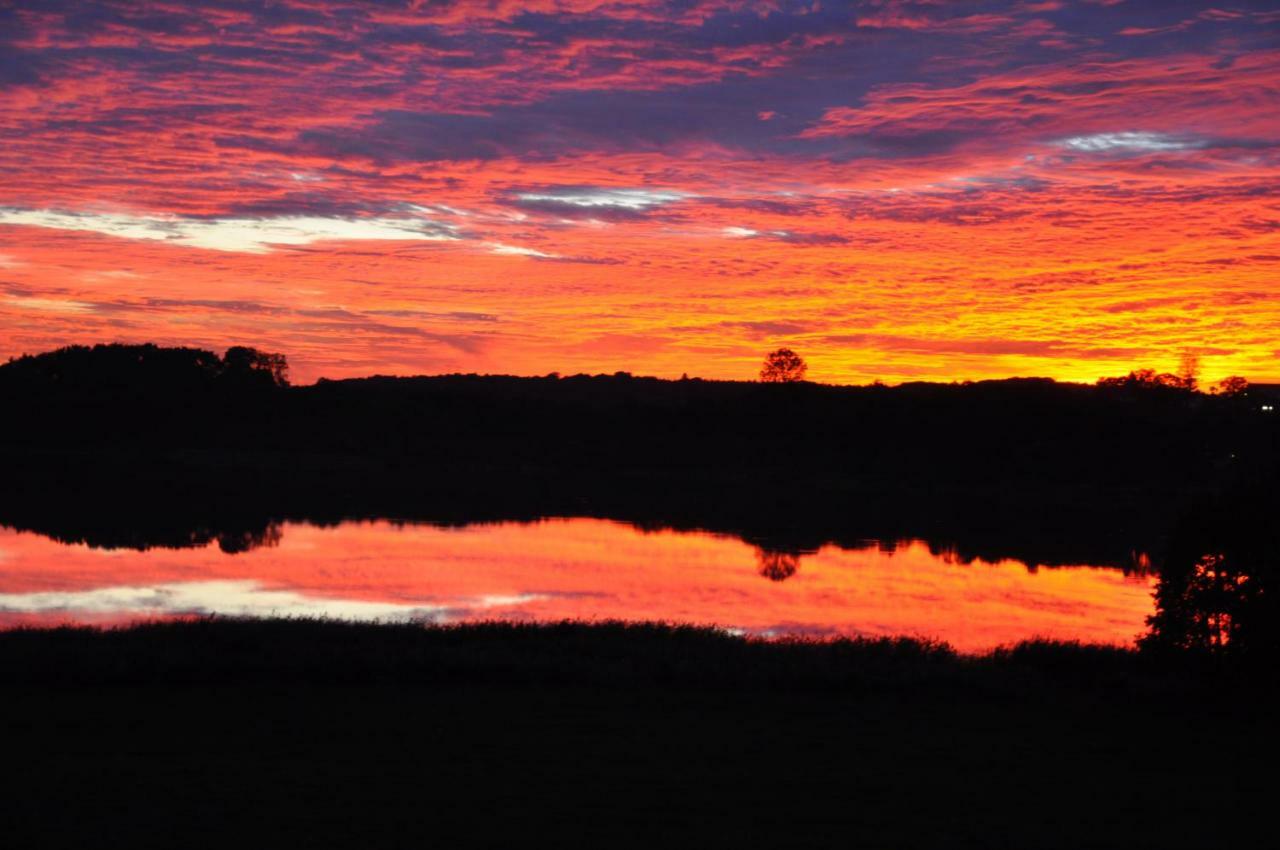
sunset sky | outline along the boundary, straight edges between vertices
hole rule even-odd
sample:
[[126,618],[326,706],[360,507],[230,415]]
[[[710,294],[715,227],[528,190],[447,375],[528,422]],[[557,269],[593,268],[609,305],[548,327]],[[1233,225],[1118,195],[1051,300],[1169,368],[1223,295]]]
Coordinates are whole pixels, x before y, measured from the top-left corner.
[[1206,377],[1280,381],[1280,2],[1086,2],[507,0],[417,2],[0,0],[0,358],[74,343],[151,341],[219,349],[241,343],[287,353],[297,382],[365,374],[606,372],[750,379],[768,349],[789,345],[809,360],[811,379],[832,382],[939,380],[1030,375],[1089,381],[1144,365],[1171,371],[1186,350],[1200,354]]

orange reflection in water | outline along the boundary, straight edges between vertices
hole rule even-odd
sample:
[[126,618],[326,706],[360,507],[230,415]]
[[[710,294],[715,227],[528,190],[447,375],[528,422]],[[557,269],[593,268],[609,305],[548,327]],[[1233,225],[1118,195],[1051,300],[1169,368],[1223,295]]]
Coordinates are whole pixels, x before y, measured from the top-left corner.
[[[477,525],[457,528],[383,523],[349,523],[329,529],[287,523],[278,544],[230,556],[214,546],[184,550],[103,550],[58,543],[35,534],[0,529],[0,624],[108,623],[198,613],[256,616],[318,616],[444,622],[490,619],[530,620],[589,619],[661,620],[713,624],[763,635],[911,635],[944,639],[961,651],[979,651],[1034,636],[1128,645],[1143,629],[1154,579],[1096,567],[1048,568],[1033,572],[1017,561],[962,564],[931,553],[922,542],[900,545],[893,551],[828,548],[798,558],[769,556],[735,538],[674,531],[644,532],[626,524],[592,519],[554,519],[532,524]],[[764,567],[786,565],[785,577]]]

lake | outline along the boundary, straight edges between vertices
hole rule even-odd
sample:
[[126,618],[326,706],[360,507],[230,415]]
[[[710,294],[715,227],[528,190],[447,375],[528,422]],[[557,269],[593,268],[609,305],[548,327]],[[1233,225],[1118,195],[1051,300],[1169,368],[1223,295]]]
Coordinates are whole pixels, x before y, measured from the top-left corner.
[[602,519],[564,518],[536,521],[453,526],[356,520],[325,527],[302,523],[282,523],[246,551],[226,552],[215,543],[190,548],[112,549],[61,543],[35,533],[0,527],[0,625],[119,624],[137,620],[211,614],[238,616],[316,616],[354,619],[451,623],[485,620],[658,620],[712,625],[763,637],[902,635],[943,639],[962,651],[976,652],[1034,637],[1128,645],[1144,630],[1144,619],[1151,611],[1155,575],[1090,565],[1031,568],[1019,561],[966,561],[921,541],[868,541],[852,549],[829,545],[809,553],[767,551],[735,537],[698,531],[650,530]]

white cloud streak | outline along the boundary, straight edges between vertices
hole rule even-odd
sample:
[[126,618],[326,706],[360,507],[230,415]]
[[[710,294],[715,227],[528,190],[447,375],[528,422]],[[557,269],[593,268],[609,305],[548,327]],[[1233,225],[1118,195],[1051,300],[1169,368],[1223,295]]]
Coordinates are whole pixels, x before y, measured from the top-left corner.
[[355,620],[440,622],[481,610],[518,605],[543,598],[536,594],[492,595],[424,604],[408,604],[309,596],[291,590],[269,589],[254,581],[202,581],[170,583],[147,586],[117,586],[78,591],[60,591],[21,593],[0,593],[0,612],[31,614],[62,613],[85,616],[148,616],[210,614],[239,617],[326,617]]
[[0,207],[0,225],[20,225],[74,231],[88,231],[121,238],[158,241],[180,246],[243,253],[269,253],[277,246],[298,246],[320,241],[395,240],[408,241],[459,239],[453,226],[423,218],[330,218],[306,216],[287,216],[268,218],[199,218],[111,213],[21,209]]
[[587,189],[554,189],[538,192],[527,192],[516,195],[516,201],[528,203],[547,203],[586,208],[615,209],[639,211],[685,199],[688,194],[670,190],[624,189],[591,188]]
[[1197,149],[1205,145],[1201,142],[1154,132],[1112,132],[1072,137],[1061,140],[1058,144],[1062,147],[1075,151],[1091,153],[1130,152],[1134,153],[1155,152],[1166,152]]
[[0,301],[0,305],[12,308],[20,309],[77,314],[92,312],[94,308],[93,304],[81,301],[61,299],[50,299],[34,297],[11,297]]
[[502,255],[517,256],[524,256],[537,258],[550,259],[558,258],[559,255],[549,253],[530,248],[494,242],[487,245],[491,253]]

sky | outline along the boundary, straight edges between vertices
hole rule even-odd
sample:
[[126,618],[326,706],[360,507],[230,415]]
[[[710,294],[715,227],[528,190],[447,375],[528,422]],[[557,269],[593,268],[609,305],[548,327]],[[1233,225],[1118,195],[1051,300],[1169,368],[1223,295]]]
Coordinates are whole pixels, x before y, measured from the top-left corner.
[[1087,382],[1142,366],[1172,371],[1187,351],[1200,356],[1204,377],[1280,381],[1280,2],[828,0],[430,0],[390,2],[299,0],[0,0],[0,358],[73,344],[118,341],[224,347],[241,343],[287,354],[295,382],[371,374],[607,372],[752,380],[766,352],[786,345],[808,360],[810,380],[838,383],[1042,376]]

